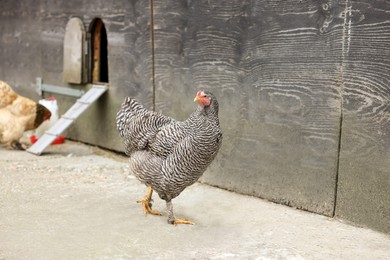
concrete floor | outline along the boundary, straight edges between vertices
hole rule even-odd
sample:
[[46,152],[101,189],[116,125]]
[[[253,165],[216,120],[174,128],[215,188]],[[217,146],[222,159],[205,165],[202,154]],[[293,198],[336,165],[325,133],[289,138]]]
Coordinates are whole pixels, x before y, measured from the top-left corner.
[[165,203],[155,196],[154,209],[163,212],[163,216],[144,216],[142,209],[135,201],[143,197],[146,190],[134,177],[126,175],[128,171],[126,158],[93,147],[71,142],[50,147],[45,154],[39,157],[22,151],[9,151],[0,146],[0,259],[267,259],[390,259],[390,236],[367,229],[355,227],[333,219],[275,204],[256,198],[244,196],[201,184],[196,184],[188,188],[172,202],[177,216],[191,219],[196,225],[180,225],[174,226],[166,224]]

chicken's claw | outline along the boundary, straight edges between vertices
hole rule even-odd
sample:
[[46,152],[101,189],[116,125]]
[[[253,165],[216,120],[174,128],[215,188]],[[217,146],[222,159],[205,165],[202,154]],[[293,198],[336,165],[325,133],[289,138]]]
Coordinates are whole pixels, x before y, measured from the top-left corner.
[[186,219],[175,218],[172,224],[185,224],[194,225],[194,223]]
[[25,150],[25,149],[21,143],[17,141],[13,141],[9,143],[7,147],[7,149],[12,150]]
[[142,200],[138,200],[137,203],[141,203],[143,207],[145,215],[149,214],[147,213],[154,215],[160,215],[161,217],[161,213],[157,211],[153,210],[152,211],[151,204],[151,199],[153,191],[154,190],[150,187],[148,187],[148,190],[146,195],[144,199]]
[[161,213],[152,209],[151,206],[150,200],[149,200],[145,198],[146,199],[140,200],[138,200],[137,203],[141,203],[143,207],[145,215],[149,214],[147,213],[154,215],[160,215],[161,217]]

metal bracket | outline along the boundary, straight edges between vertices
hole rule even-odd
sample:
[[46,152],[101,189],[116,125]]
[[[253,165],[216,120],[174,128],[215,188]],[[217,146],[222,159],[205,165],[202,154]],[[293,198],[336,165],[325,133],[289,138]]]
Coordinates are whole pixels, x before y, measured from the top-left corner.
[[42,93],[45,92],[53,93],[58,94],[69,96],[77,97],[81,97],[85,92],[82,90],[68,88],[51,85],[45,84],[43,84],[43,82],[42,78],[37,77],[36,80],[36,90],[39,95],[42,96]]

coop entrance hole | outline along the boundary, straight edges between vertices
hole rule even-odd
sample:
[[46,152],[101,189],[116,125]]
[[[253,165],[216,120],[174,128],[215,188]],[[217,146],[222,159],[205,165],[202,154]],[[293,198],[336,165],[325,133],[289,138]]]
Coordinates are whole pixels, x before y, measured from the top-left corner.
[[103,22],[100,18],[97,18],[92,21],[90,28],[91,42],[91,47],[90,49],[91,53],[90,66],[91,70],[90,77],[90,82],[95,83],[109,83],[108,65],[107,34],[105,26]]

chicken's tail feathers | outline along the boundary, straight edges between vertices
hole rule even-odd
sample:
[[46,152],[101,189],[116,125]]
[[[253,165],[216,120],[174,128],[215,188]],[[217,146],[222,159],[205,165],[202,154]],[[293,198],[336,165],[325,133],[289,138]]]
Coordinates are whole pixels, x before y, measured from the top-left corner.
[[147,111],[142,104],[141,104],[135,99],[131,97],[126,97],[123,103],[122,102],[121,110],[127,111],[131,111],[134,113],[138,113],[142,112]]
[[0,108],[6,107],[7,106],[11,104],[18,96],[9,85],[5,82],[0,80]]
[[156,112],[150,111],[145,108],[133,98],[127,97],[123,103],[119,112],[117,113],[116,122],[117,129],[124,142],[126,155],[130,155],[133,151],[146,149],[147,146],[154,140],[156,135],[160,128],[169,123],[173,122],[173,119]]
[[117,129],[121,137],[125,136],[126,123],[127,125],[131,119],[136,115],[142,112],[147,111],[138,101],[131,97],[126,97],[124,101],[121,106],[121,108],[118,112],[117,114],[116,121]]
[[139,131],[146,133],[151,131],[154,132],[160,127],[173,121],[173,119],[164,115],[147,109],[135,99],[130,97],[126,97],[122,105],[120,110],[118,111],[116,119],[117,129],[122,137],[126,136],[126,129],[131,130],[136,132]]

